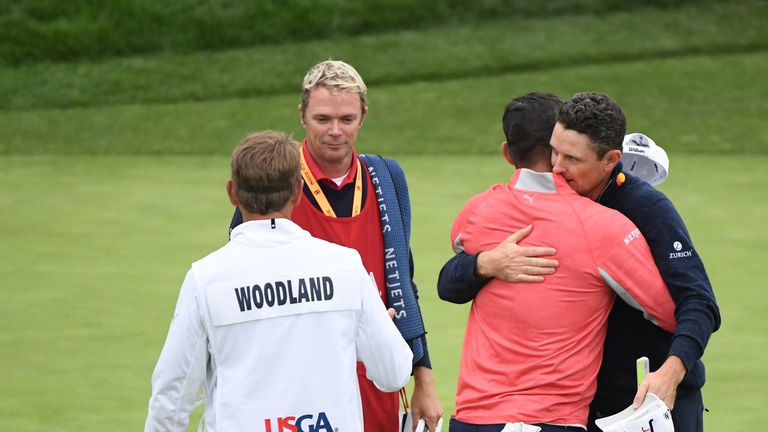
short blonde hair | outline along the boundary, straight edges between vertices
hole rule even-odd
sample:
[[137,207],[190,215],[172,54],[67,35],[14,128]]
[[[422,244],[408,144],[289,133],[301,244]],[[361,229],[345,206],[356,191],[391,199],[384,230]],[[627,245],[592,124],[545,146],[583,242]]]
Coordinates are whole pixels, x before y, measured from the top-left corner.
[[358,94],[360,98],[362,111],[365,112],[367,108],[367,88],[361,77],[355,69],[350,65],[342,61],[328,60],[318,64],[311,68],[305,76],[302,87],[302,98],[300,108],[303,113],[307,108],[311,91],[315,88],[320,87],[324,87],[332,92],[345,91]]
[[266,214],[283,209],[290,199],[296,186],[300,179],[300,167],[299,144],[285,133],[268,130],[251,134],[244,138],[233,151],[231,162],[231,178],[233,182],[236,195],[244,209],[250,213],[257,214]]

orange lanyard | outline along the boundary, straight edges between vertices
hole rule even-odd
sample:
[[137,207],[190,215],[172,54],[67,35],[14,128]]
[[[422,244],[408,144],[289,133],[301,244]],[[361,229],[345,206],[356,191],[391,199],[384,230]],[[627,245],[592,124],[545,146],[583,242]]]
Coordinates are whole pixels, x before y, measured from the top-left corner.
[[401,406],[402,406],[405,413],[408,413],[410,409],[408,401],[407,391],[405,387],[403,387],[399,392],[401,400]]
[[[300,152],[301,172],[302,178],[309,188],[324,214],[331,217],[337,217],[326,197],[315,178],[308,167],[302,150]],[[362,170],[360,161],[356,158],[357,168],[353,198],[352,217],[356,216],[361,212],[362,194]]]

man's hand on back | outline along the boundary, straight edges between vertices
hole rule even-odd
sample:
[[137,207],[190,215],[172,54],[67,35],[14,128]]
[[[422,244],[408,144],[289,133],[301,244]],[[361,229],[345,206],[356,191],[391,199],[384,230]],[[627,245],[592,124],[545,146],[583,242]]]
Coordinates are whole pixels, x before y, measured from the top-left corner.
[[485,278],[496,278],[508,282],[544,282],[544,275],[553,274],[559,264],[559,260],[539,258],[543,256],[551,256],[556,254],[556,249],[547,247],[525,247],[517,244],[531,233],[533,225],[528,226],[512,234],[493,249],[480,253],[477,259],[475,272],[478,277]]

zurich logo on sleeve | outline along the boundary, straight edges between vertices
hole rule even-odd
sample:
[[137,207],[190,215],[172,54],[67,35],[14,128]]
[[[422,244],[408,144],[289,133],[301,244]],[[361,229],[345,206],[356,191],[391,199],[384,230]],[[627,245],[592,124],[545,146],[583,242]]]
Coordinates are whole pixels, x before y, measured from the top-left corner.
[[692,256],[693,249],[683,250],[683,244],[679,241],[675,241],[672,246],[675,252],[669,252],[669,259],[687,258]]

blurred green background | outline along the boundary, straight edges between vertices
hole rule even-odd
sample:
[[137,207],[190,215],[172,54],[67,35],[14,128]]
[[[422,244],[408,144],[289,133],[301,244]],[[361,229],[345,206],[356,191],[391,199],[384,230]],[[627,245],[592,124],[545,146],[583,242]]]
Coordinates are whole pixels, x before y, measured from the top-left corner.
[[272,128],[303,136],[297,117],[301,79],[309,66],[331,57],[355,64],[369,86],[370,114],[358,139],[358,150],[398,157],[406,170],[412,195],[416,272],[439,392],[446,414],[451,414],[467,308],[438,301],[435,290],[438,270],[450,255],[449,224],[468,197],[494,183],[506,182],[512,171],[496,153],[502,138],[500,120],[504,105],[515,95],[540,89],[568,97],[579,91],[602,91],[616,98],[627,114],[629,130],[645,132],[670,152],[671,176],[661,188],[677,205],[707,266],[722,311],[723,325],[706,350],[705,430],[759,430],[768,374],[761,365],[768,345],[768,301],[760,290],[768,278],[766,172],[768,161],[768,88],[761,77],[768,76],[768,3],[764,1],[558,1],[545,2],[497,1],[228,1],[0,1],[0,268],[0,430],[26,431],[138,430],[145,420],[150,376],[163,342],[182,278],[190,263],[226,242],[231,209],[224,192],[230,150],[250,131]]

